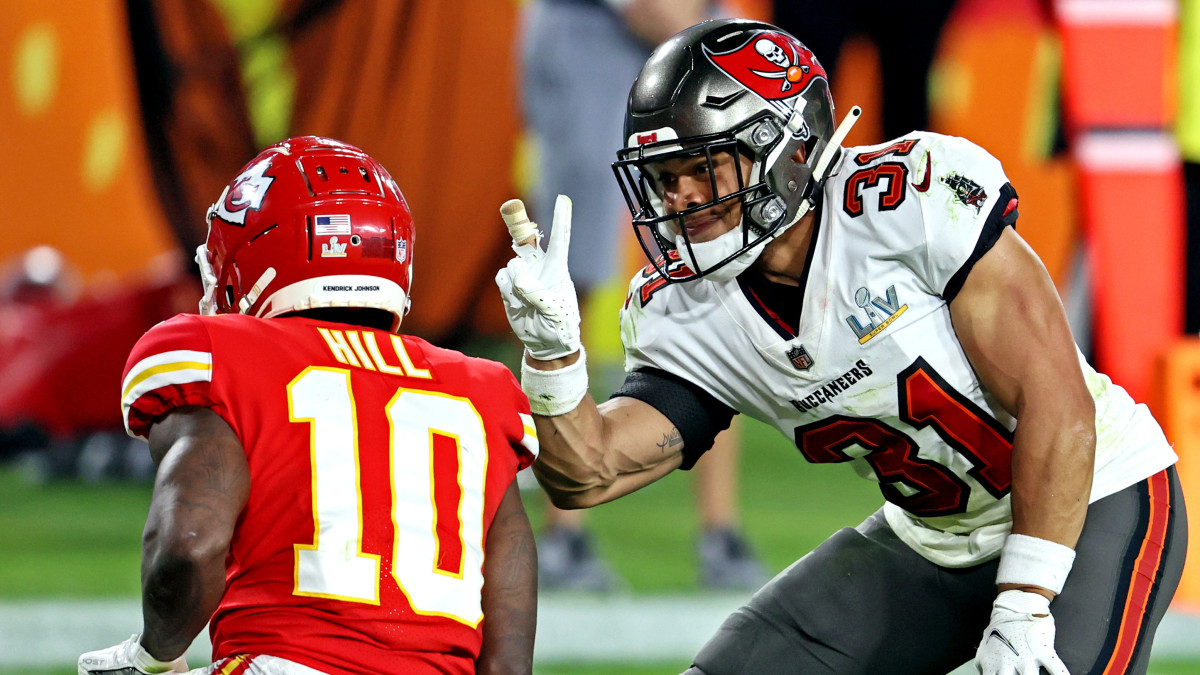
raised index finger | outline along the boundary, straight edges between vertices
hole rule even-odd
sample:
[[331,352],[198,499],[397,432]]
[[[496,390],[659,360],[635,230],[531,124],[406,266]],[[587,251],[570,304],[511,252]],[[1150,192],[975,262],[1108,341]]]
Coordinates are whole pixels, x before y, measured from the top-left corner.
[[565,278],[569,276],[567,265],[572,215],[572,201],[568,196],[559,194],[556,200],[554,211],[552,227],[545,255],[546,278],[554,279]]

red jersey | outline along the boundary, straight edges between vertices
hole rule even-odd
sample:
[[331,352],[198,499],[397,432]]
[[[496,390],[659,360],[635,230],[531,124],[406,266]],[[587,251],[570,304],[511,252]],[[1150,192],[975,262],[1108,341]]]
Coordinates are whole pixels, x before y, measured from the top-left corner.
[[219,414],[240,438],[250,467],[251,490],[226,559],[226,591],[210,623],[214,660],[241,654],[272,654],[330,673],[472,673],[481,645],[483,565],[486,532],[515,473],[536,458],[537,444],[528,402],[510,371],[501,364],[442,349],[414,337],[298,317],[261,319],[240,315],[202,316],[182,315],[153,327],[135,346],[125,368],[122,403],[128,433],[146,438],[153,423],[178,406],[205,406]]

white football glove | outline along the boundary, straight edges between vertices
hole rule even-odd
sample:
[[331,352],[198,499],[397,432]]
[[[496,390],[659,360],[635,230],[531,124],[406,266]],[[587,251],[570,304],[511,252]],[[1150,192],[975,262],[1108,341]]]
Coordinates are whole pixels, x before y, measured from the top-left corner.
[[553,224],[547,248],[544,253],[535,245],[512,246],[517,255],[496,276],[510,326],[535,360],[552,360],[572,354],[580,349],[580,317],[575,288],[567,270],[567,261],[571,227],[572,201],[564,195],[559,195],[554,209]]
[[994,603],[990,620],[977,651],[975,662],[978,672],[984,675],[1038,675],[1043,667],[1052,675],[1070,675],[1054,649],[1055,625],[1049,609],[1049,599],[1040,594],[1018,590],[1000,592]]

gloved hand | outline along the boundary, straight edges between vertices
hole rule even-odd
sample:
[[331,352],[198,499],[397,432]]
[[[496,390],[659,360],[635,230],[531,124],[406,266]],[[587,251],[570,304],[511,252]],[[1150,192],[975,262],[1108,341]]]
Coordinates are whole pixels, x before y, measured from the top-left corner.
[[1049,609],[1049,599],[1040,594],[1018,590],[1000,592],[994,602],[990,622],[985,630],[975,658],[976,669],[983,675],[1038,675],[1043,667],[1052,675],[1070,675],[1054,649],[1055,625]]
[[510,326],[535,360],[551,360],[569,355],[580,349],[580,316],[575,289],[567,268],[567,257],[570,237],[572,202],[566,195],[559,195],[554,209],[553,224],[547,248],[544,253],[535,245],[512,246],[517,254],[496,276]]
[[140,643],[140,634],[134,634],[127,640],[117,645],[106,649],[85,653],[78,659],[78,675],[94,675],[100,673],[107,675],[136,675],[140,673],[152,674],[161,673],[187,673],[188,669],[184,655],[169,662],[158,661],[147,652]]

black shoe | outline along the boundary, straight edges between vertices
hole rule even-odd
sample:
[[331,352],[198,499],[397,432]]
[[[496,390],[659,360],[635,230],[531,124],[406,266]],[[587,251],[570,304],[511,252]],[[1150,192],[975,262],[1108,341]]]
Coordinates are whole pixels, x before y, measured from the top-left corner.
[[595,592],[611,592],[620,585],[620,580],[604,561],[594,554],[590,535],[584,531],[559,527],[553,527],[543,532],[537,542],[539,573],[539,588],[546,590],[577,590]]
[[743,537],[731,528],[705,530],[698,547],[698,551],[701,567],[701,580],[704,587],[712,589],[743,590],[758,590],[769,578],[762,564],[756,557]]

